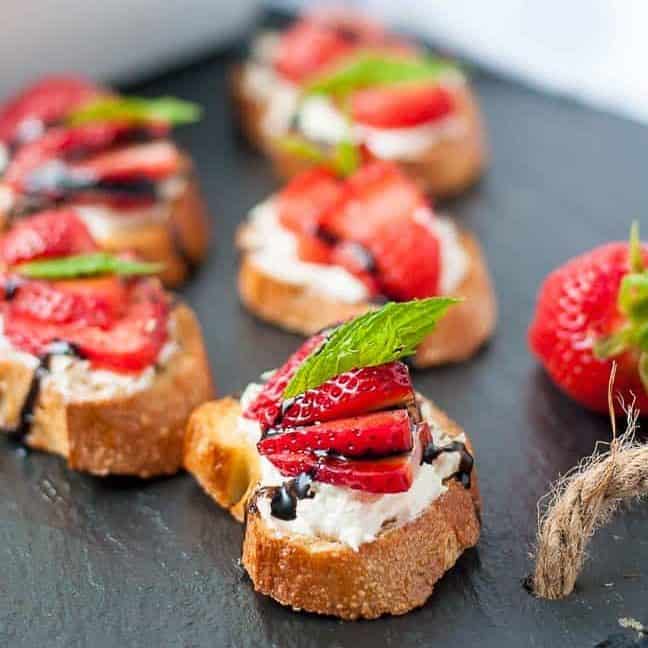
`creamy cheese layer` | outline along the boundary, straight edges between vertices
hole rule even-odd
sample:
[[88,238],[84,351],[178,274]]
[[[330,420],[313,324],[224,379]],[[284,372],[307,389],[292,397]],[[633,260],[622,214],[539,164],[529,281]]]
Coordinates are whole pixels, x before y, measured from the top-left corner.
[[[89,361],[65,355],[53,355],[50,360],[50,369],[42,379],[42,389],[52,389],[59,393],[66,403],[108,400],[131,395],[149,388],[155,379],[156,367],[165,367],[179,348],[174,320],[170,318],[169,323],[169,339],[160,351],[155,363],[137,374],[124,374],[101,369],[92,369]],[[38,357],[15,348],[4,334],[4,321],[0,315],[0,359],[14,363],[19,363],[35,371],[39,364]]]
[[[298,258],[297,241],[294,235],[280,224],[275,203],[270,199],[254,208],[250,214],[242,244],[251,254],[250,259],[260,271],[284,282],[308,287],[313,291],[349,303],[359,303],[368,299],[369,295],[365,285],[347,270],[339,266],[306,262]],[[421,208],[415,215],[417,221],[429,228],[439,240],[441,253],[441,273],[439,288],[440,294],[449,294],[456,290],[467,274],[469,267],[469,258],[460,241],[458,230],[451,220],[433,216],[428,208]]]
[[[406,492],[391,494],[374,494],[352,489],[315,482],[310,486],[315,497],[297,500],[296,519],[288,521],[277,518],[271,514],[269,497],[258,497],[256,504],[260,514],[267,526],[279,535],[298,534],[342,543],[357,551],[362,544],[374,541],[381,531],[408,523],[416,518],[435,500],[448,490],[445,481],[458,472],[460,463],[460,452],[442,453],[430,464],[419,465],[412,487]],[[465,436],[450,437],[434,418],[429,404],[424,401],[421,406],[422,416],[429,422],[435,444],[441,446],[457,441],[465,442]],[[266,458],[260,457],[262,475],[259,488],[278,486],[288,480]],[[256,444],[262,435],[258,422],[240,417],[238,423],[240,432],[252,443]],[[255,398],[261,389],[260,385],[252,384],[245,391],[240,402],[244,410]]]

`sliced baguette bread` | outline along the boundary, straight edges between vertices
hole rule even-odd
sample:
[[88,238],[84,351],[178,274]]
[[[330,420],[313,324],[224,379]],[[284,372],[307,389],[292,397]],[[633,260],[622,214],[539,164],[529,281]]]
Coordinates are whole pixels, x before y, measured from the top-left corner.
[[[349,619],[365,618],[370,619],[386,614],[403,614],[425,603],[431,594],[435,584],[455,563],[464,550],[477,544],[480,531],[480,499],[475,471],[468,489],[452,478],[447,481],[447,490],[414,519],[400,526],[385,528],[373,541],[362,543],[357,551],[342,543],[325,538],[274,532],[264,521],[255,504],[260,473],[259,458],[255,445],[236,426],[242,410],[237,400],[227,398],[201,406],[190,418],[185,441],[185,468],[194,475],[206,492],[237,519],[246,521],[242,562],[257,590],[292,608]],[[462,429],[429,403],[431,417],[451,438],[462,434]]]
[[[292,332],[308,335],[377,307],[369,303],[350,303],[337,300],[313,291],[304,285],[284,282],[264,272],[253,263],[253,250],[247,242],[252,238],[246,235],[246,225],[239,229],[237,241],[242,253],[238,282],[239,294],[244,305],[253,313],[259,317]],[[497,318],[497,308],[495,295],[483,254],[476,239],[466,232],[462,232],[459,239],[470,261],[468,272],[453,296],[463,297],[466,301],[453,307],[420,346],[413,360],[415,366],[426,367],[462,361],[473,355],[493,335]]]
[[[457,88],[454,94],[456,102],[457,119],[461,124],[461,131],[450,137],[442,138],[417,159],[397,162],[424,191],[436,196],[448,197],[462,193],[481,176],[488,162],[488,157],[485,132],[477,100],[467,84]],[[230,75],[231,90],[239,116],[241,130],[248,140],[270,158],[277,174],[284,179],[290,178],[309,167],[312,163],[286,151],[277,143],[276,134],[268,131],[264,124],[268,108],[267,101],[249,92],[245,82],[245,64],[233,68]]]
[[[23,440],[29,447],[58,454],[66,458],[70,468],[102,476],[110,474],[133,475],[144,478],[177,472],[182,464],[183,440],[186,420],[193,409],[214,396],[213,387],[199,324],[191,310],[182,304],[172,310],[170,320],[174,326],[174,338],[178,348],[163,367],[156,367],[152,383],[147,387],[130,394],[109,399],[76,401],[66,398],[50,384],[36,392],[32,419]],[[0,361],[0,420],[4,429],[16,428],[33,382],[34,371],[23,364],[6,358]]]

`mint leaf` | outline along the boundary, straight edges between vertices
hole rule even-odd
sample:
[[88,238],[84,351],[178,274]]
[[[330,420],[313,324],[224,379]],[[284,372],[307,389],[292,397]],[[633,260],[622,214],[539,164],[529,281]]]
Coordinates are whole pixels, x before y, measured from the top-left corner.
[[437,79],[443,74],[449,72],[458,72],[458,67],[449,62],[441,59],[427,58],[409,58],[365,53],[330,72],[319,77],[306,86],[305,93],[344,96],[358,89],[372,86]]
[[304,361],[284,391],[283,399],[292,398],[310,389],[318,386],[330,378],[355,368],[379,365],[397,360],[414,354],[417,347],[450,307],[461,300],[453,298],[437,297],[400,303],[390,302],[378,310],[370,312],[341,325],[335,329],[323,346]]
[[19,265],[14,269],[19,275],[39,279],[66,279],[107,274],[128,275],[146,275],[158,273],[163,269],[163,264],[126,260],[107,253],[92,253],[53,259],[28,262]]
[[201,118],[202,108],[196,104],[171,97],[164,97],[156,99],[148,99],[136,97],[101,97],[82,106],[70,114],[67,119],[69,125],[74,126],[94,122],[124,121],[129,122],[165,122],[173,125],[196,122]]
[[314,165],[328,166],[333,172],[342,177],[347,177],[356,171],[360,163],[360,154],[357,147],[353,142],[346,140],[339,142],[330,153],[315,145],[298,135],[291,135],[276,139],[276,143],[284,152],[309,162]]

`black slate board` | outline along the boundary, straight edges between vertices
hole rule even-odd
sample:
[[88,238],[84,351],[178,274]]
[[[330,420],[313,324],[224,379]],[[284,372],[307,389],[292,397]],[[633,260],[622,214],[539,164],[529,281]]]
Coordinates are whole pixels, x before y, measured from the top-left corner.
[[[474,80],[486,117],[493,150],[491,170],[479,186],[449,206],[462,224],[476,231],[485,246],[500,298],[501,319],[496,338],[477,358],[462,366],[416,374],[418,389],[432,397],[469,431],[475,443],[484,505],[484,532],[478,548],[465,554],[424,608],[403,617],[351,623],[292,612],[255,593],[237,562],[243,530],[207,498],[188,475],[145,483],[117,479],[100,480],[67,471],[59,458],[27,452],[12,442],[0,441],[0,644],[14,646],[306,646],[569,646],[634,645],[635,636],[618,628],[620,616],[648,620],[648,507],[639,505],[601,532],[593,542],[590,560],[574,595],[561,603],[536,600],[523,591],[520,580],[527,574],[538,499],[553,478],[591,451],[596,440],[609,438],[608,422],[583,411],[556,391],[526,352],[525,335],[539,281],[549,269],[572,255],[607,240],[626,238],[630,220],[647,213],[648,129],[476,72]],[[209,262],[183,293],[203,323],[220,395],[238,390],[264,370],[281,362],[300,340],[254,320],[239,307],[235,289],[235,254],[231,243],[235,227],[245,212],[277,186],[267,163],[240,141],[233,130],[225,77],[232,55],[217,57],[129,90],[152,95],[172,94],[200,102],[207,108],[203,122],[178,132],[179,139],[195,157],[214,220],[213,247]]]

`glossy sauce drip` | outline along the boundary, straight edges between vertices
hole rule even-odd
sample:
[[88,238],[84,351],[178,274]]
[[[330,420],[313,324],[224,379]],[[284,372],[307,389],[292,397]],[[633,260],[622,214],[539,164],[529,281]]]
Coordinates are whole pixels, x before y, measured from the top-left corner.
[[73,356],[79,358],[83,357],[76,346],[70,343],[63,341],[56,341],[50,344],[46,353],[39,357],[39,363],[33,373],[29,387],[18,417],[18,421],[16,425],[10,427],[6,426],[0,427],[0,431],[18,440],[22,440],[29,432],[34,419],[34,412],[40,393],[42,380],[49,373],[51,357],[57,355],[64,355]]
[[468,452],[464,443],[458,441],[454,441],[448,444],[441,446],[436,446],[432,440],[426,447],[423,454],[422,462],[427,463],[431,463],[442,454],[456,452],[460,453],[460,461],[459,468],[455,476],[467,490],[471,487],[471,475],[474,463],[472,455]]
[[296,519],[296,511],[298,499],[314,498],[314,493],[311,489],[311,485],[313,480],[310,474],[306,473],[302,473],[294,479],[284,482],[281,486],[271,489],[271,514],[275,517],[288,521]]

